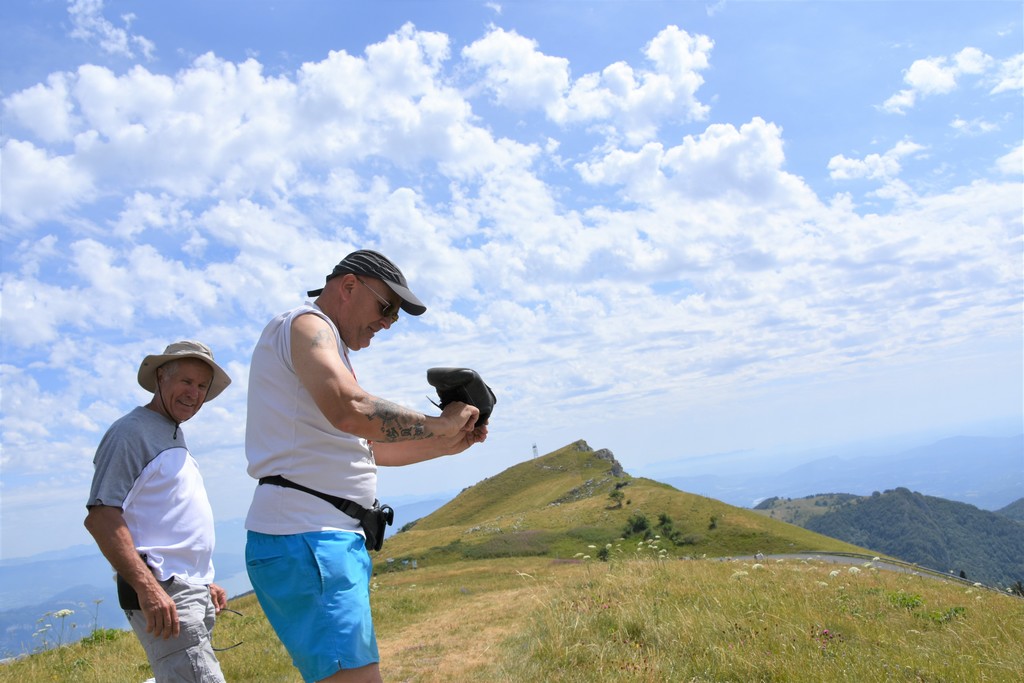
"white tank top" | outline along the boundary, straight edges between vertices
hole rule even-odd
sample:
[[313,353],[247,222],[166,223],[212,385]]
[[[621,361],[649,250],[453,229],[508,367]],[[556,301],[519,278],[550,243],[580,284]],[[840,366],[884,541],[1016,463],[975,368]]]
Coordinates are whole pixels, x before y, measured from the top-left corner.
[[[354,501],[367,508],[372,507],[376,493],[377,475],[371,449],[366,440],[338,430],[328,422],[294,372],[291,351],[291,325],[299,315],[315,314],[330,324],[338,344],[338,353],[348,369],[353,370],[335,324],[314,304],[307,301],[303,306],[282,314],[268,324],[253,352],[249,378],[245,448],[249,475],[256,479],[277,474],[312,489]],[[275,535],[302,533],[329,529],[361,532],[358,522],[321,499],[298,490],[266,484],[256,487],[245,525],[248,530]]]

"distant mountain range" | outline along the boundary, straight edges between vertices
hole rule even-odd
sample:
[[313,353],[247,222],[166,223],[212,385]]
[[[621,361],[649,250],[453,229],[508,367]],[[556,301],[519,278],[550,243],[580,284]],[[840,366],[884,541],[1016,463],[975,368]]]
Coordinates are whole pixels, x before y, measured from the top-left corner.
[[1001,509],[996,511],[998,514],[1016,521],[1024,523],[1024,498],[1022,498]]
[[1024,508],[1024,497],[998,512],[988,512],[971,505],[916,493],[903,487],[867,496],[857,496],[846,494],[824,494],[795,499],[773,497],[762,502],[755,510],[772,518],[795,524],[816,532],[929,568],[1002,589],[1024,584],[1024,524],[1012,517]]
[[862,495],[903,487],[929,495],[970,504],[985,510],[997,510],[1017,500],[1024,494],[1024,434],[1011,437],[953,437],[924,446],[885,455],[866,455],[862,457],[824,457],[777,472],[763,472],[754,463],[744,467],[724,466],[720,473],[689,476],[682,474],[688,467],[686,460],[659,464],[662,474],[657,478],[683,490],[718,499],[736,506],[752,507],[769,497],[800,497],[836,491]]

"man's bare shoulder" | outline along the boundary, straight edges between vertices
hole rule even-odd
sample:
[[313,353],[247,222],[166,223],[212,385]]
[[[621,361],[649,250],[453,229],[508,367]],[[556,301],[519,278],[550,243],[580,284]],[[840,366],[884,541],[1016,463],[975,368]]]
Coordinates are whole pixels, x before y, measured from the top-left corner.
[[312,312],[300,314],[293,319],[292,324],[293,351],[330,349],[337,350],[337,342],[330,324],[320,316]]

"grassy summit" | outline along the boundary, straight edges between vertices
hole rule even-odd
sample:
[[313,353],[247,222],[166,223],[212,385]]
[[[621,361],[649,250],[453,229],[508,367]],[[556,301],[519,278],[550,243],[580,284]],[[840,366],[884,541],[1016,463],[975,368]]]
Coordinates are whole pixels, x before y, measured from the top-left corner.
[[[859,552],[870,551],[707,498],[682,492],[656,481],[628,476],[609,451],[594,451],[582,440],[551,453],[516,465],[463,491],[451,502],[388,540],[377,561],[387,557],[417,560],[417,564],[508,556],[539,556],[568,559],[590,544],[606,545],[623,537],[638,517],[646,518],[650,536],[663,536],[662,546],[671,557],[749,555],[817,550]],[[621,500],[612,499],[613,492],[621,493]],[[670,521],[670,529],[662,521],[664,516]]]

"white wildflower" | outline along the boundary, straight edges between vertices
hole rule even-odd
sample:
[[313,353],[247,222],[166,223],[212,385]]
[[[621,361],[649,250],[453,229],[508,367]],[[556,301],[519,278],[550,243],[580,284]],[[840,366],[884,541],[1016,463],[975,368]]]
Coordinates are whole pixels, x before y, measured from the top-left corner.
[[833,570],[829,573],[829,577],[834,578],[840,575],[841,574],[840,570],[836,569],[838,570]]
[[857,567],[851,567],[848,569],[848,573],[851,574],[856,575],[854,574],[858,574],[862,571]]

